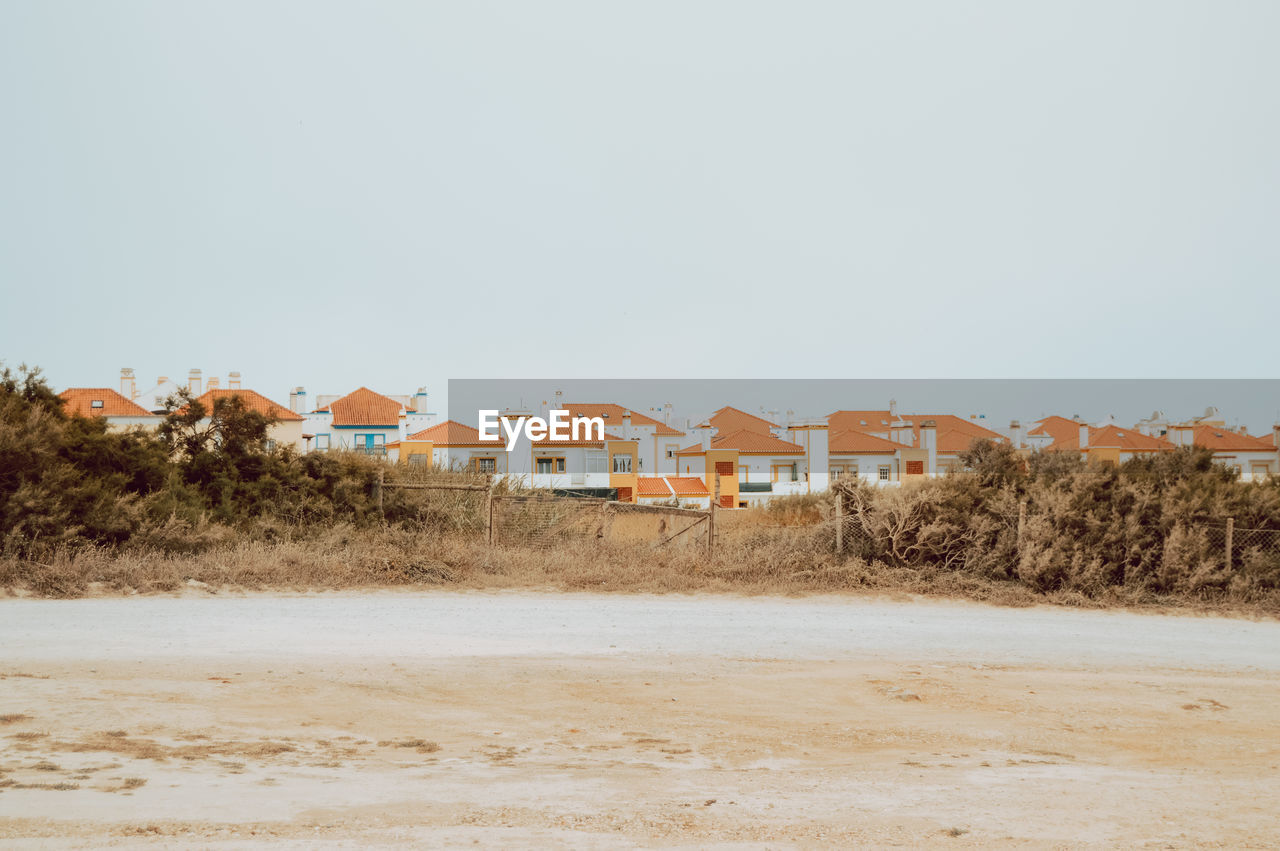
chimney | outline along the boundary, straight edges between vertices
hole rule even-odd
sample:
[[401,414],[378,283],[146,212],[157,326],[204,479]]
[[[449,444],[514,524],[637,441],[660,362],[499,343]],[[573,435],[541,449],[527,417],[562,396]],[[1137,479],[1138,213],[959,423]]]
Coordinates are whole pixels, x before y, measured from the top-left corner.
[[211,391],[220,388],[220,378],[216,376],[212,376],[208,379],[206,389]]
[[927,468],[926,472],[930,476],[936,475],[937,469],[937,429],[935,420],[930,419],[922,422],[920,429],[920,448],[926,449],[928,453]]
[[705,452],[710,450],[712,438],[711,429],[701,429],[701,443],[703,451]]
[[130,368],[122,368],[120,376],[120,393],[126,398],[131,400],[137,397],[136,383],[134,375],[134,370]]
[[908,446],[914,445],[914,430],[911,424],[905,420],[896,422],[891,425],[891,435],[893,442]]
[[1013,420],[1010,424],[1010,438],[1013,448],[1018,449],[1023,448],[1023,440],[1022,427],[1019,420]]
[[1079,448],[1083,450],[1088,448],[1089,438],[1089,426],[1082,422],[1079,426]]
[[889,412],[891,420],[897,417],[897,406],[896,399],[891,399],[889,403]]
[[1273,445],[1280,449],[1280,423],[1273,425],[1272,436]]
[[233,371],[228,374],[228,389],[235,390],[241,389],[241,374],[237,371]]
[[194,397],[202,395],[202,370],[193,368],[189,371],[188,382],[188,388]]
[[303,414],[307,413],[306,398],[306,392],[304,386],[298,386],[290,390],[290,410],[295,413]]
[[169,381],[169,377],[162,375],[158,377],[157,382],[158,385],[162,385]]
[[411,410],[420,413],[426,413],[428,409],[428,394],[425,387],[419,387],[416,392],[412,400],[411,406]]

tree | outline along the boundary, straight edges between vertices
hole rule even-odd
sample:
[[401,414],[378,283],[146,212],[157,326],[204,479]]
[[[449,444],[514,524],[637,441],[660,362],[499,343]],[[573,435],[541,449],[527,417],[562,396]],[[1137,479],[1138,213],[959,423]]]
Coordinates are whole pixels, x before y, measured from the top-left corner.
[[207,453],[214,453],[236,458],[267,452],[268,431],[277,421],[276,417],[249,409],[238,395],[214,399],[211,411],[185,388],[164,401],[165,418],[156,433],[178,457],[191,461]]

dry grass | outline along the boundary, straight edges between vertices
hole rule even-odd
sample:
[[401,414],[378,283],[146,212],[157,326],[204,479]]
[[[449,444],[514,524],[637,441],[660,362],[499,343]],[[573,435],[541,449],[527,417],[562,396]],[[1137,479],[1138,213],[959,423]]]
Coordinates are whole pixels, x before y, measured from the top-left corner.
[[1246,601],[1222,597],[1166,597],[1118,587],[1093,597],[1070,591],[1042,594],[1018,582],[990,580],[973,574],[928,568],[891,567],[833,554],[831,527],[778,524],[782,517],[763,511],[724,512],[715,554],[708,555],[703,546],[657,547],[631,537],[648,519],[627,523],[627,541],[568,538],[554,548],[527,546],[489,546],[472,533],[441,534],[393,528],[369,529],[340,526],[271,542],[252,540],[183,556],[142,550],[80,549],[39,562],[0,560],[0,586],[49,597],[144,593],[215,593],[224,588],[255,590],[304,590],[398,587],[444,587],[460,589],[532,588],[571,591],[674,593],[810,594],[860,592],[897,593],[969,599],[1001,605],[1027,606],[1045,602],[1072,606],[1176,609],[1275,617],[1280,614],[1280,594]]

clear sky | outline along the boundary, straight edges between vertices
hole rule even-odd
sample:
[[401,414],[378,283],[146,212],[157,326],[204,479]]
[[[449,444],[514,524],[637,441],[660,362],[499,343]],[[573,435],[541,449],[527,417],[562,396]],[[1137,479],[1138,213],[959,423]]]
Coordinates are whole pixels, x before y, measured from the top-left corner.
[[41,364],[57,387],[115,385],[121,365],[153,376],[242,371],[248,384],[282,401],[295,383],[318,395],[367,385],[386,393],[445,392],[448,377],[1276,377],[1280,263],[1280,2],[967,2],[326,3],[14,2],[0,3],[0,360]]

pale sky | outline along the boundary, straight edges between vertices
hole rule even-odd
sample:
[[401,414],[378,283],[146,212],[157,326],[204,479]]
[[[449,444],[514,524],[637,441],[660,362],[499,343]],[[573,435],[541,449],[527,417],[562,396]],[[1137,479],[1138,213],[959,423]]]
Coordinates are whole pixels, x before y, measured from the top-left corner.
[[43,365],[56,387],[116,385],[120,366],[135,367],[143,384],[199,366],[209,376],[239,369],[249,385],[281,401],[299,383],[314,397],[367,385],[383,392],[446,394],[446,378],[591,377],[1276,377],[1280,263],[1280,3],[1267,2],[966,2],[326,3],[8,2],[0,4],[0,361]]

